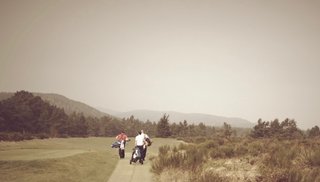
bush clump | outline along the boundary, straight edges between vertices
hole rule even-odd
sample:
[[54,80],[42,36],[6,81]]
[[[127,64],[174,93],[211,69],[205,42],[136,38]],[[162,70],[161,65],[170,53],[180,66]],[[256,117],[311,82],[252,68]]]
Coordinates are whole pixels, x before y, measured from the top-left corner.
[[[230,139],[228,140],[216,138],[208,138],[202,142],[182,143],[177,147],[164,146],[159,148],[159,155],[152,162],[152,171],[159,175],[163,171],[184,171],[188,177],[188,181],[233,181],[237,179],[241,179],[250,181],[254,180],[267,182],[272,181],[287,182],[295,182],[320,181],[320,141],[308,139],[287,140],[274,138],[268,139],[254,139],[250,138],[238,139]],[[247,173],[249,169],[252,173]],[[243,176],[238,176],[240,174]]]

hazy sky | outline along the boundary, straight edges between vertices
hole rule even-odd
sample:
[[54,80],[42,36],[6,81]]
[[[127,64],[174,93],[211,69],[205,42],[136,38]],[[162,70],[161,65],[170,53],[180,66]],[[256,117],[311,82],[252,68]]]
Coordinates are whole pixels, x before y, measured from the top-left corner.
[[314,0],[223,0],[219,1],[211,0],[104,0],[0,0],[0,91],[10,91],[25,90],[35,92],[57,93],[88,104],[120,111],[126,111],[136,109],[163,110],[171,110],[183,112],[202,113],[243,118],[256,123],[259,117],[265,120],[295,118],[300,128],[309,128],[320,123],[320,1]]

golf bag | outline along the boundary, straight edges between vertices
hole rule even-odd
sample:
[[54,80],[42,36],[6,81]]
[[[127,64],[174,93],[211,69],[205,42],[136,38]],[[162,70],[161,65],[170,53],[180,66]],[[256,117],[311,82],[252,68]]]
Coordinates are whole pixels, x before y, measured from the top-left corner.
[[150,139],[151,138],[146,138],[147,146],[151,146],[152,142]]
[[133,148],[133,151],[130,162],[131,165],[133,161],[135,163],[139,160],[140,163],[143,164],[143,161],[141,159],[141,152],[139,148],[140,147],[135,146],[137,147]]
[[118,141],[114,142],[111,146],[113,148],[120,148],[120,144],[122,144]]

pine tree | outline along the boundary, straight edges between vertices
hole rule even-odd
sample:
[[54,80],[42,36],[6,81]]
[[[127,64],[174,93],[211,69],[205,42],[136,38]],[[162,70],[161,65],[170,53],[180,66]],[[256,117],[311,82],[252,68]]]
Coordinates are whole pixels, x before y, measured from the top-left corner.
[[169,123],[169,119],[168,121],[169,115],[164,114],[164,115],[160,120],[157,125],[157,136],[159,137],[163,137],[165,138],[171,136],[171,133]]
[[309,137],[313,137],[320,136],[320,130],[318,126],[316,125],[317,126],[312,127],[310,131],[309,132]]
[[231,125],[226,123],[225,121],[223,124],[223,133],[224,137],[229,138],[231,137],[232,133]]

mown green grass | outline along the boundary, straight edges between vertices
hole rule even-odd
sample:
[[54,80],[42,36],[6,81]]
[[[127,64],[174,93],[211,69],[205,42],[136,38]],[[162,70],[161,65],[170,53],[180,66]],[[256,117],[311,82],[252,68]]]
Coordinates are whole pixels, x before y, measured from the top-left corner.
[[[26,181],[39,182],[45,181],[49,182],[58,181],[79,182],[83,181],[95,181],[93,182],[107,181],[111,175],[119,159],[118,153],[118,149],[111,148],[110,145],[115,141],[114,138],[94,137],[88,138],[59,138],[40,140],[39,139],[16,142],[0,142],[0,182],[22,182]],[[165,145],[177,146],[181,142],[174,139],[168,139],[154,138],[152,145],[148,148],[147,159],[157,156],[159,147]],[[130,152],[134,146],[134,137],[131,137],[131,141],[127,143],[126,152]]]
[[99,138],[93,137],[91,138],[77,138],[57,139],[35,140],[16,142],[0,142],[0,181],[8,182],[19,181],[72,181],[107,181],[116,166],[118,159],[117,150],[110,147],[111,144],[114,140],[114,138]]

